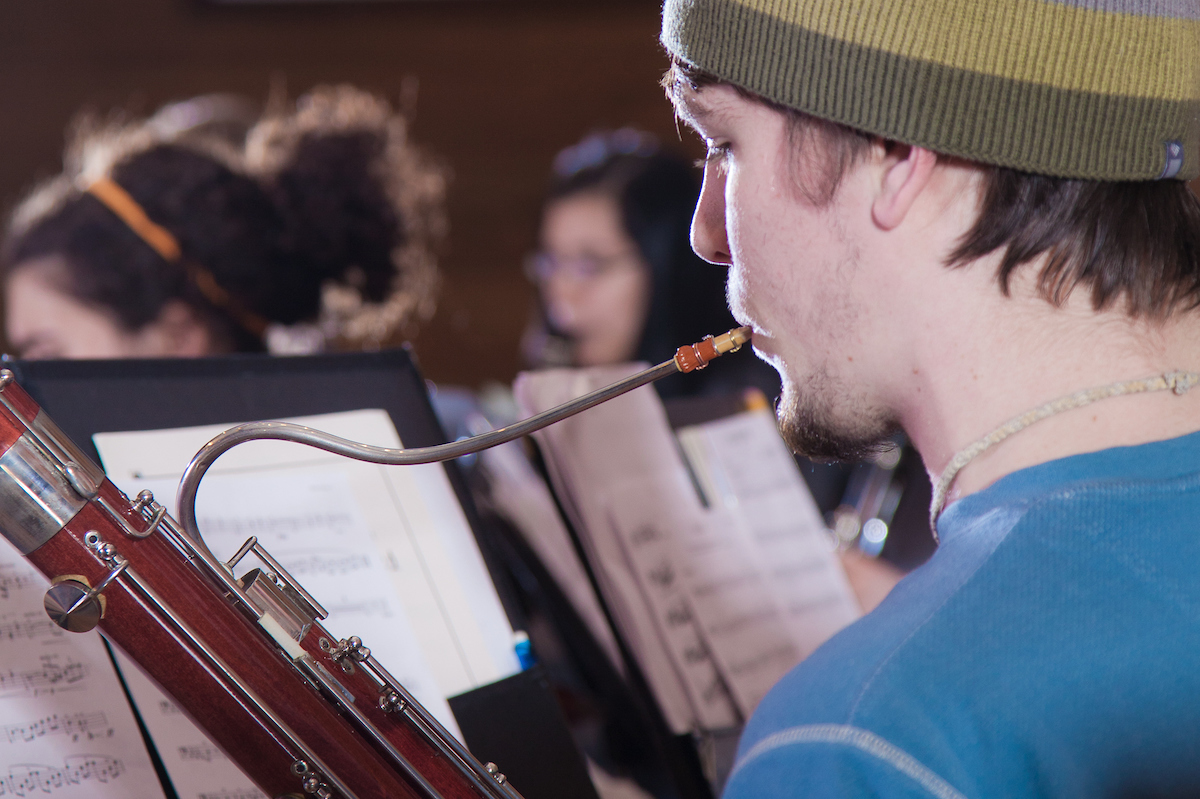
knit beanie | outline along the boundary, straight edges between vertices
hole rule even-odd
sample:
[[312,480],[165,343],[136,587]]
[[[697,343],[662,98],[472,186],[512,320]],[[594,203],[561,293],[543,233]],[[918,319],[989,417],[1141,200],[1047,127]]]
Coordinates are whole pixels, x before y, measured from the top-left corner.
[[1111,181],[1193,178],[1200,174],[1200,0],[665,0],[661,41],[672,56],[775,103],[873,134],[972,160],[1050,176]]

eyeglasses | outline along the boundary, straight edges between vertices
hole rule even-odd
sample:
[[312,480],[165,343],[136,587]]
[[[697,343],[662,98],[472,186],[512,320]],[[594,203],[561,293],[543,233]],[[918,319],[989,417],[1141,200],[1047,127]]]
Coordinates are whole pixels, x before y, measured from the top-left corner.
[[616,270],[637,264],[638,253],[634,249],[608,256],[582,256],[570,258],[559,258],[549,253],[541,252],[527,256],[525,263],[525,273],[528,278],[536,282],[546,282],[555,276],[565,277],[578,282],[591,281]]

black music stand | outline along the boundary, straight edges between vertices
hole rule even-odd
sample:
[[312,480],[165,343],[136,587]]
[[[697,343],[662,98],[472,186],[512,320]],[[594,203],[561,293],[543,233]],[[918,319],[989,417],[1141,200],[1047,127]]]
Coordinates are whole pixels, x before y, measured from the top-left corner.
[[[423,379],[406,349],[377,352],[278,358],[250,355],[181,360],[54,361],[6,362],[21,384],[77,445],[96,458],[92,437],[95,433],[223,424],[376,408],[386,409],[406,447],[442,444],[446,439],[430,404]],[[470,749],[480,760],[497,762],[526,799],[597,798],[586,769],[541,672],[536,667],[449,700]],[[456,464],[446,463],[447,473],[477,540],[503,604],[515,626],[522,626],[521,615],[499,554],[480,519]],[[156,765],[169,795],[174,794],[159,761]]]

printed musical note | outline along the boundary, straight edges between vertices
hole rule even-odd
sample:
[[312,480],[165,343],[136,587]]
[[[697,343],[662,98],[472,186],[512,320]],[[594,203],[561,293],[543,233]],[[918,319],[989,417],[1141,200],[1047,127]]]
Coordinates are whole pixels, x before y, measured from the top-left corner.
[[696,664],[703,663],[710,658],[710,654],[707,648],[701,640],[697,639],[695,642],[683,648],[683,658],[686,663],[691,664]]
[[694,620],[694,616],[690,607],[684,598],[677,598],[677,600],[666,607],[666,622],[669,627],[674,627],[690,625]]
[[646,524],[638,527],[629,533],[630,543],[635,547],[663,540],[664,536],[655,525]]
[[247,790],[224,791],[212,792],[199,793],[197,799],[268,799],[263,793],[254,789]]
[[333,510],[328,512],[310,512],[285,515],[201,516],[198,523],[207,536],[221,537],[226,536],[246,538],[253,536],[270,539],[285,540],[292,536],[310,535],[317,533],[324,535],[339,535],[356,523],[350,512]]
[[8,622],[0,623],[0,639],[35,639],[50,635],[60,636],[65,633],[42,613],[40,617],[33,614],[26,614],[23,618]]
[[86,678],[88,671],[84,663],[73,660],[68,656],[63,657],[58,653],[40,655],[40,667],[19,671],[10,668],[7,672],[0,672],[0,697],[22,694],[35,697],[60,691],[84,687],[79,684]]
[[164,716],[182,715],[182,712],[178,706],[172,702],[166,699],[161,699],[157,702],[159,713]]
[[72,742],[112,737],[115,731],[108,723],[106,715],[102,712],[79,713],[68,716],[53,715],[25,724],[13,724],[0,727],[0,738],[4,738],[10,743],[21,741],[30,742],[46,736],[60,735],[69,736]]
[[6,539],[0,538],[0,799],[55,796],[61,799],[163,799],[163,792],[107,653],[97,632],[70,635],[48,621],[41,603],[48,581],[26,563]]
[[312,553],[302,553],[280,557],[280,562],[289,573],[298,578],[309,575],[316,575],[336,577],[343,577],[354,572],[366,570],[371,567],[371,560],[365,555],[356,553],[340,554],[329,552],[316,552]]
[[10,592],[22,590],[31,586],[40,585],[44,580],[37,575],[24,572],[15,572],[11,570],[0,570],[0,600],[5,600],[9,598]]
[[188,746],[181,746],[177,748],[180,759],[186,761],[199,761],[210,763],[216,760],[227,760],[226,755],[214,746],[208,745],[190,745]]
[[8,766],[6,772],[0,772],[0,797],[7,796],[24,797],[36,794],[49,794],[90,781],[106,784],[121,777],[125,770],[121,760],[104,755],[85,754],[68,756],[61,767],[37,764],[16,764]]
[[649,582],[660,589],[670,589],[675,581],[676,574],[674,569],[670,563],[663,562],[648,570],[647,575]]

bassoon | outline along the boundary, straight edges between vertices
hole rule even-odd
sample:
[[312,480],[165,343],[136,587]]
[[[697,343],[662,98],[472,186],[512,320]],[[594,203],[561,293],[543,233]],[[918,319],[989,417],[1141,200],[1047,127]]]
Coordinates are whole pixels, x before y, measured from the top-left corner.
[[[357,636],[338,639],[320,624],[328,614],[253,536],[227,561],[218,560],[205,543],[196,523],[195,498],[202,475],[223,452],[245,441],[265,438],[292,441],[360,460],[384,464],[416,464],[443,461],[510,441],[669,374],[698,370],[720,354],[738,349],[749,339],[749,330],[743,327],[678,349],[675,358],[519,423],[469,439],[431,447],[395,449],[367,446],[287,422],[241,424],[215,437],[192,459],[179,486],[177,523],[147,490],[130,499],[64,434],[6,370],[0,370],[0,532],[52,583],[43,602],[52,621],[70,632],[97,629],[144,670],[269,797],[329,799],[521,799],[495,765],[480,763],[380,664]],[[260,564],[236,579],[233,569],[249,555]]]

